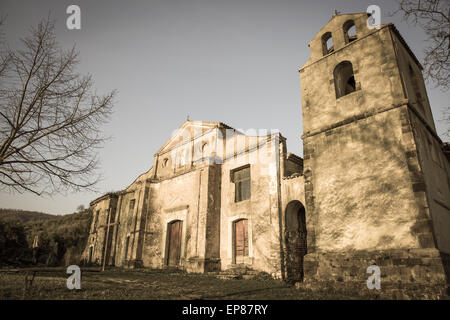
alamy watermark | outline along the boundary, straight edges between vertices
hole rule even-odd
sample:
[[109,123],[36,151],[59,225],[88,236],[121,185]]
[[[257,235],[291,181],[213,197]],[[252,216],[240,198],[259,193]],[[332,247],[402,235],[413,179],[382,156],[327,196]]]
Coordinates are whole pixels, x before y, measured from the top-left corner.
[[81,28],[81,10],[79,6],[77,5],[71,5],[67,7],[66,12],[66,13],[71,15],[66,19],[66,25],[69,30],[80,30]]
[[210,130],[204,126],[202,122],[193,122],[192,130],[174,130],[171,140],[177,142],[173,147],[167,145],[161,152],[159,157],[162,167],[168,166],[175,170],[191,163],[195,163],[206,161],[210,164],[221,164],[225,161],[230,162],[237,161],[252,164],[265,164],[268,168],[277,161],[280,139],[280,131],[277,129],[238,129],[226,128],[214,130]]
[[371,274],[367,280],[366,283],[368,289],[371,290],[375,289],[380,290],[381,288],[381,272],[380,268],[376,265],[371,265],[367,268],[366,273]]
[[370,14],[370,15],[367,20],[367,27],[370,29],[379,29],[381,25],[381,10],[379,6],[377,5],[371,5],[367,8],[366,12]]
[[70,290],[77,289],[81,289],[81,270],[79,266],[75,265],[69,265],[67,269],[66,273],[71,274],[68,278],[66,284],[68,289]]

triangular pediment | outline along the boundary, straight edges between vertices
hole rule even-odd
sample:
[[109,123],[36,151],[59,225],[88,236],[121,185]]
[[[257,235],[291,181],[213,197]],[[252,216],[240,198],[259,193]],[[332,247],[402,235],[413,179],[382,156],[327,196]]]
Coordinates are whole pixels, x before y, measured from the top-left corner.
[[161,154],[167,152],[171,150],[178,145],[184,143],[201,135],[215,128],[219,128],[223,125],[219,122],[212,122],[198,121],[186,120],[172,135],[166,142],[157,152],[156,154]]

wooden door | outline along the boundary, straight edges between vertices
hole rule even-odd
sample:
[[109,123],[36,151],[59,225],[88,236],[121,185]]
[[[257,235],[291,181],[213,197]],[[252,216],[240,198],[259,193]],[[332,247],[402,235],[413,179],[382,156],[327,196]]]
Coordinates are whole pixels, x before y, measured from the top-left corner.
[[248,220],[244,219],[234,222],[234,249],[235,263],[238,264],[244,263],[245,259],[248,255]]
[[168,266],[175,266],[179,265],[181,253],[181,247],[182,225],[182,221],[178,220],[169,224],[169,235],[168,240],[169,244],[168,251]]

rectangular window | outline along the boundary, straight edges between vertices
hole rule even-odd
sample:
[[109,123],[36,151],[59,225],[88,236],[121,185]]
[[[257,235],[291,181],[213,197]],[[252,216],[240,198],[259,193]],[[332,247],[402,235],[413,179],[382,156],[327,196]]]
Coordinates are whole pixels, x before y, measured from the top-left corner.
[[247,166],[239,168],[231,171],[231,180],[235,185],[235,202],[239,202],[245,200],[250,199],[251,194],[250,191],[250,185],[251,181],[250,176],[250,165],[245,165]]
[[135,199],[131,199],[133,200],[130,200],[129,209],[129,214],[131,215],[133,212],[135,204]]

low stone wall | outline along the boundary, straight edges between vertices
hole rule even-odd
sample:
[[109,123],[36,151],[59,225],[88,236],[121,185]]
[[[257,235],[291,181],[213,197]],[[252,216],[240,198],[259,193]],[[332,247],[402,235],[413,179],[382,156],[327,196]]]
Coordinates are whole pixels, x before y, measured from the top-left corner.
[[[314,252],[305,256],[304,265],[305,282],[302,286],[314,289],[327,287],[331,290],[359,292],[359,294],[382,299],[439,299],[444,297],[447,288],[443,260],[438,250],[431,249],[408,249],[375,251],[329,252]],[[372,265],[377,265],[381,272],[381,290],[367,288],[367,280],[372,274],[367,272],[367,268]]]

